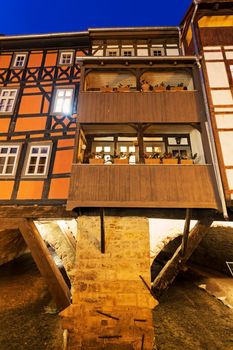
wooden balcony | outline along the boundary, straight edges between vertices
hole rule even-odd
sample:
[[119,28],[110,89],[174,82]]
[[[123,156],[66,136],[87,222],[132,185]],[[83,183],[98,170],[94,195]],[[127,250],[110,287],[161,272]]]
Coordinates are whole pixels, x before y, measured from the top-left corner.
[[84,123],[130,123],[134,122],[173,123],[194,123],[199,122],[203,117],[203,108],[201,108],[201,99],[198,91],[187,91],[174,91],[152,92],[112,92],[108,93],[104,92],[80,92],[79,97],[78,108],[79,122]]
[[76,207],[105,207],[140,208],[209,208],[218,209],[218,204],[213,183],[213,170],[211,165],[103,165],[73,164],[70,189],[67,205],[67,209],[71,210]]

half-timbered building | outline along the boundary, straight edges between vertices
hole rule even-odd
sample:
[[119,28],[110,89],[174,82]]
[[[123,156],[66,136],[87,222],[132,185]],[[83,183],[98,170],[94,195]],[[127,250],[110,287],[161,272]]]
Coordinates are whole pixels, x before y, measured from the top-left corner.
[[[232,94],[233,70],[233,3],[229,0],[199,0],[191,5],[180,27],[110,28],[90,29],[86,32],[0,37],[0,213],[4,230],[19,228],[41,272],[47,279],[49,288],[62,312],[62,323],[68,337],[68,349],[138,349],[151,350],[153,346],[153,330],[151,310],[156,304],[155,296],[169,285],[190,256],[217,215],[227,218],[231,211],[233,192],[232,132],[233,102]],[[48,254],[35,222],[43,218],[64,220],[73,217],[78,218],[77,263],[72,283],[72,305],[69,290]],[[149,234],[148,217],[185,218],[183,241],[173,257],[156,278],[151,289],[150,283]],[[191,217],[198,219],[196,226],[189,231]]]

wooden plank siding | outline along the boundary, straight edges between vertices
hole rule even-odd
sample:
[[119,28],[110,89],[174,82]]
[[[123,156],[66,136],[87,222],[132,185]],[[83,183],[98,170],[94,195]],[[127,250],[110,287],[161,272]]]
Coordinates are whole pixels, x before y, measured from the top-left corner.
[[232,27],[211,27],[209,28],[205,27],[199,29],[200,31],[201,41],[203,46],[207,46],[232,45],[233,41],[233,32]]
[[146,122],[153,122],[162,123],[166,122],[175,123],[192,123],[199,122],[204,117],[204,113],[201,107],[201,101],[198,91],[169,91],[165,92],[150,92],[146,93],[140,92],[119,93],[115,92],[110,93],[98,92],[79,92],[78,117],[80,123],[113,123]]
[[213,170],[211,165],[103,165],[73,164],[70,191],[66,209],[70,210],[76,207],[98,207],[165,208],[218,208],[218,201],[211,178],[213,178]]

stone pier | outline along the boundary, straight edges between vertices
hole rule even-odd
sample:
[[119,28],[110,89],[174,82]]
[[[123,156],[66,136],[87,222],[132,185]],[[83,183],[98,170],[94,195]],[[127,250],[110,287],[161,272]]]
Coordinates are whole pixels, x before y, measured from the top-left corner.
[[68,350],[87,350],[91,349],[122,350],[153,350],[154,332],[152,318],[152,309],[157,305],[157,301],[152,296],[149,289],[150,283],[150,265],[149,228],[148,219],[137,217],[105,217],[105,254],[101,253],[100,230],[100,218],[92,216],[80,216],[78,220],[78,235],[76,265],[76,270],[72,295],[73,295],[73,304],[61,313],[63,328],[68,330]]

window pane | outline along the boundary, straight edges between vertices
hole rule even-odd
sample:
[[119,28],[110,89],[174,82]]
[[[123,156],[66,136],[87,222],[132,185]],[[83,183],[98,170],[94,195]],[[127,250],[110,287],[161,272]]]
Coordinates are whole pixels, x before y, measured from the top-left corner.
[[57,90],[57,96],[59,97],[63,97],[65,93],[65,90],[64,89],[61,89]]
[[129,152],[135,152],[135,146],[129,146]]
[[104,148],[104,152],[110,152],[111,150],[112,149],[108,146],[105,146]]
[[4,165],[5,163],[6,158],[4,157],[0,157],[0,165]]
[[42,165],[38,167],[38,174],[44,174],[45,167]]
[[13,154],[17,153],[17,148],[15,147],[11,147],[10,149],[10,153]]
[[39,151],[40,150],[36,147],[32,147],[32,152],[33,154],[37,154]]
[[2,96],[4,96],[5,97],[9,95],[9,91],[4,90],[2,94]]
[[33,174],[35,170],[35,166],[29,166],[28,172],[29,174]]
[[6,169],[5,173],[8,174],[8,175],[13,173],[13,165],[10,165],[6,167]]
[[8,162],[7,163],[8,165],[13,164],[14,164],[15,158],[13,155],[12,157],[8,157]]
[[30,161],[30,165],[32,165],[36,164],[37,157],[31,157]]
[[12,97],[14,97],[16,95],[16,91],[12,90],[11,90],[9,95]]
[[68,98],[66,98],[63,105],[63,112],[66,113],[70,113],[71,104],[71,100]]
[[102,146],[97,146],[96,149],[97,154],[98,153],[102,151]]
[[120,148],[120,152],[127,152],[127,147],[125,146],[121,146]]
[[151,147],[146,147],[146,152],[152,152],[153,150],[153,148]]
[[2,147],[1,149],[1,153],[4,154],[6,154],[8,150],[8,148],[6,147]]
[[39,161],[39,165],[44,165],[46,162],[46,157],[40,157]]
[[3,172],[3,165],[0,164],[0,174],[4,173]]
[[39,153],[46,154],[48,153],[48,148],[47,147],[43,147],[42,149],[41,147],[41,152]]
[[72,96],[72,90],[70,89],[65,91],[65,96]]

